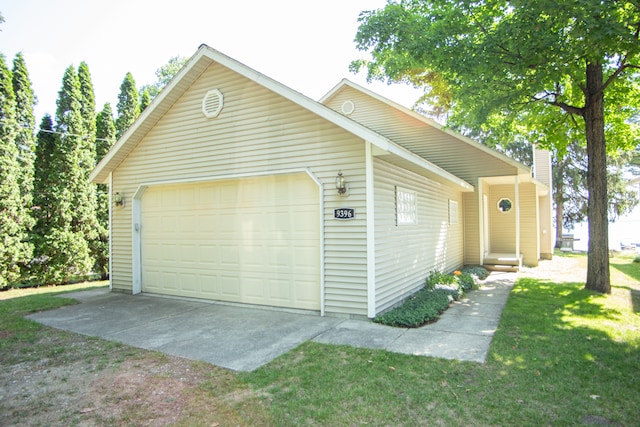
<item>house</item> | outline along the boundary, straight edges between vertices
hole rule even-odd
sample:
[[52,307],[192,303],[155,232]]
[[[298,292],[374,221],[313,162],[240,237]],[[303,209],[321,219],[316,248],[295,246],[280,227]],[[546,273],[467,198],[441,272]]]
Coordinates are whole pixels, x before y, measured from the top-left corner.
[[112,291],[156,294],[314,311],[324,315],[371,318],[393,306],[421,287],[430,270],[450,271],[463,265],[512,262],[533,265],[553,252],[545,236],[552,236],[548,185],[532,177],[530,169],[471,140],[444,129],[432,121],[345,80],[318,103],[207,46],[203,45],[96,167],[90,177],[93,182],[109,184],[111,199],[110,221],[111,285]]

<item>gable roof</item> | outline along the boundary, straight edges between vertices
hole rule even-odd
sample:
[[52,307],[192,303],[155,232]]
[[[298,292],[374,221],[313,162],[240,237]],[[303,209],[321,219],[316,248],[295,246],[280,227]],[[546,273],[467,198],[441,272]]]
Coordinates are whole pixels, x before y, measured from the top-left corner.
[[103,183],[108,181],[109,176],[155,125],[159,122],[162,117],[212,63],[217,63],[270,90],[372,144],[379,150],[389,155],[400,164],[407,165],[413,170],[431,179],[449,186],[453,186],[463,191],[473,191],[473,187],[463,180],[377,133],[354,121],[233,59],[203,44],[187,63],[144,111],[98,164],[89,177],[92,182]]
[[[451,156],[451,147],[446,147],[446,142],[457,142],[460,148],[474,150],[474,156],[484,157],[487,161],[495,165],[500,164],[509,171],[509,175],[517,174],[522,177],[527,176],[531,177],[531,168],[515,160],[468,137],[446,128],[437,122],[376,93],[347,79],[344,79],[319,100],[327,106],[335,96],[348,89],[352,89],[373,99],[398,112],[411,118],[413,123],[419,123],[424,130],[428,129],[432,133],[436,132],[439,136],[434,138],[428,138],[425,133],[422,138],[416,138],[416,134],[408,132],[402,136],[387,136],[414,153],[439,165],[436,152],[441,151],[442,155],[449,159],[456,156]],[[457,175],[462,176],[460,172],[456,170],[455,162],[444,166],[440,163],[440,166]],[[386,131],[374,129],[381,133]]]

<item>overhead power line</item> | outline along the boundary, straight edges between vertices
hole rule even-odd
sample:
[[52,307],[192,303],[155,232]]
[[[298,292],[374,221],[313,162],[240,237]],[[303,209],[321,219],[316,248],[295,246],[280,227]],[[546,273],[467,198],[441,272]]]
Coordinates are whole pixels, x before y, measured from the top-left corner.
[[[51,130],[46,129],[36,128],[23,124],[16,123],[18,127],[31,130],[35,132],[42,132],[51,134],[55,134],[63,136],[67,136],[80,137],[84,139],[87,139],[91,136],[87,135],[73,134],[72,133],[62,132]],[[109,142],[110,140],[103,138],[97,138],[96,136],[95,141],[105,141]],[[0,119],[0,124],[5,125],[6,121]]]

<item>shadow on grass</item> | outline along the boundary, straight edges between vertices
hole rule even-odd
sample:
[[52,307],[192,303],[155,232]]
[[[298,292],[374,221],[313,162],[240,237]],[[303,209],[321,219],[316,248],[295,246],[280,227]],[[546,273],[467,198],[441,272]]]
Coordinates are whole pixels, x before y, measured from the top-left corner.
[[527,305],[538,306],[536,310],[544,312],[546,316],[565,316],[570,313],[575,316],[587,318],[605,318],[611,320],[617,319],[621,313],[617,310],[604,307],[603,303],[599,298],[604,297],[599,293],[584,289],[584,283],[578,282],[564,282],[560,284],[544,280],[528,278],[521,278],[512,292],[512,296],[524,296],[527,300]]
[[[391,353],[385,351],[326,345],[308,342],[244,377],[252,386],[269,392],[271,407],[278,425],[359,425],[365,423],[384,425],[588,425],[595,420],[602,425],[637,425],[640,364],[638,337],[616,336],[615,330],[624,324],[630,313],[628,308],[615,306],[616,300],[584,289],[584,283],[556,283],[521,277],[514,287],[493,340],[487,364],[480,364]],[[632,319],[628,329],[640,328],[640,319]]]
[[[632,278],[640,283],[640,267],[636,265],[629,263],[610,263],[610,266]],[[629,287],[623,286],[617,286],[619,287],[627,289],[630,291],[632,298],[632,303],[634,310],[636,313],[640,312],[640,290]]]

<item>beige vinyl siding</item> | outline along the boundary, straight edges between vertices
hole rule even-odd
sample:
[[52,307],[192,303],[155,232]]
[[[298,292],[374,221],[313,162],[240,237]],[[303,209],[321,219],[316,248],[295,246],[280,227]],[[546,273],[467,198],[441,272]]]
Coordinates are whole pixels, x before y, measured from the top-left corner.
[[[490,245],[490,251],[493,253],[506,253],[515,254],[516,248],[516,212],[515,185],[503,184],[505,185],[494,185],[490,186],[488,201]],[[503,198],[508,198],[512,203],[512,209],[507,212],[502,212],[498,210],[498,201]]]
[[535,185],[530,183],[520,185],[519,197],[520,199],[520,241],[521,243],[520,250],[523,255],[523,261],[524,265],[535,267],[538,263],[540,251],[540,234],[537,215],[539,211],[537,189]]
[[[209,180],[240,175],[278,173],[282,171],[308,169],[324,186],[325,287],[326,313],[367,314],[366,281],[366,235],[364,141],[284,98],[218,64],[212,64],[174,104],[113,173],[113,190],[126,195],[128,203],[139,185],[178,181]],[[114,208],[114,238],[113,281],[115,289],[131,290],[132,276],[131,207]],[[218,88],[224,94],[224,107],[217,118],[207,120],[201,112],[201,100],[209,90]],[[351,192],[348,197],[340,197],[335,190],[335,175],[342,169]],[[333,221],[333,210],[339,207],[356,208],[356,219],[349,221]]]
[[[379,159],[374,159],[376,264],[376,314],[390,307],[421,287],[431,270],[450,271],[461,266],[463,262],[463,224],[462,193],[413,173],[405,171]],[[416,225],[396,225],[396,186],[417,193],[417,206],[418,220]],[[458,203],[458,224],[449,224],[449,199]]]
[[328,106],[341,114],[341,106],[345,101],[350,100],[355,104],[355,111],[347,117],[377,132],[409,150],[475,186],[479,177],[513,175],[516,171],[515,167],[469,144],[391,106],[351,87],[342,87],[334,96],[324,102]]
[[543,259],[551,259],[553,255],[554,247],[555,231],[553,230],[552,217],[552,208],[550,195],[549,195],[539,197],[539,203],[540,233],[540,257]]
[[551,155],[548,150],[542,150],[536,147],[534,149],[534,165],[533,169],[534,173],[534,178],[546,185],[550,188],[552,181],[552,176]]
[[[490,187],[489,206],[490,225],[491,253],[515,253],[516,243],[516,232],[515,185],[494,185]],[[520,252],[523,256],[523,264],[531,266],[537,266],[539,257],[539,232],[537,215],[538,211],[536,185],[529,183],[519,185],[520,221]],[[509,198],[513,204],[513,208],[508,212],[500,212],[497,207],[498,201],[502,198]]]
[[464,222],[464,264],[472,265],[476,265],[480,264],[480,253],[481,249],[480,240],[480,228],[478,205],[478,193],[463,193],[460,215]]

